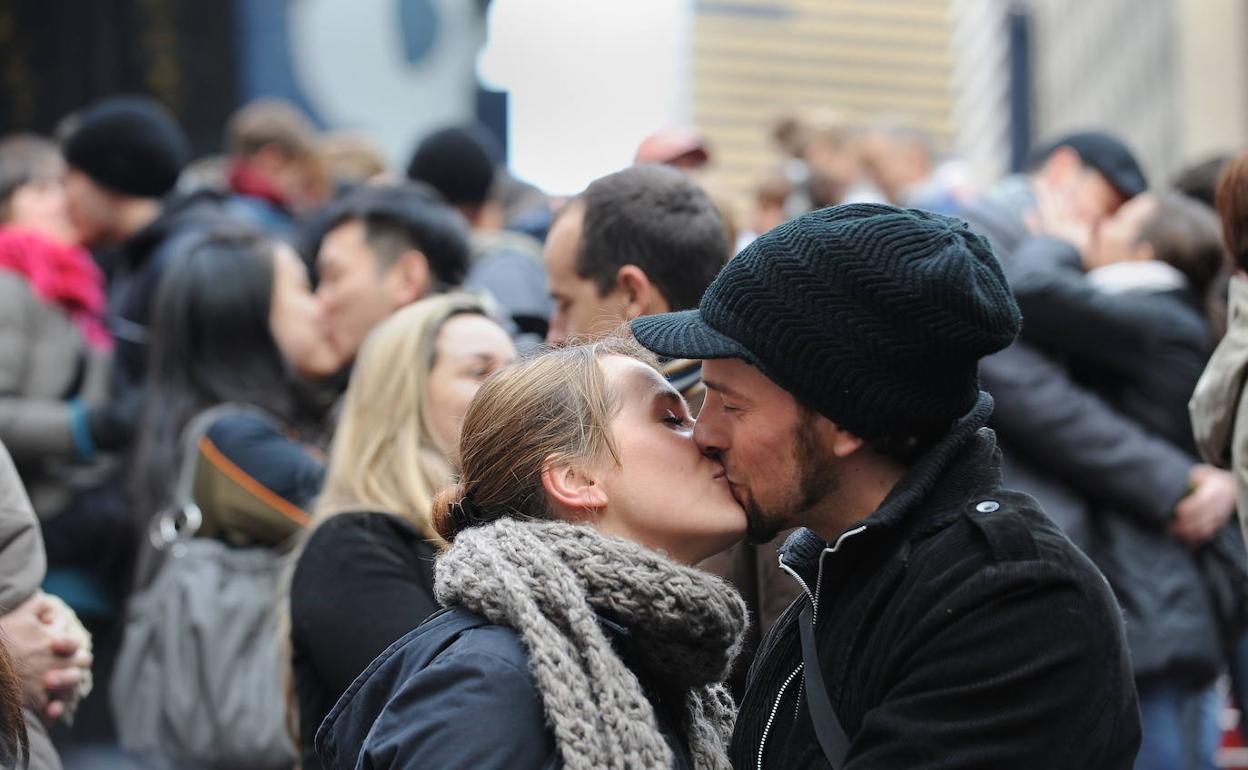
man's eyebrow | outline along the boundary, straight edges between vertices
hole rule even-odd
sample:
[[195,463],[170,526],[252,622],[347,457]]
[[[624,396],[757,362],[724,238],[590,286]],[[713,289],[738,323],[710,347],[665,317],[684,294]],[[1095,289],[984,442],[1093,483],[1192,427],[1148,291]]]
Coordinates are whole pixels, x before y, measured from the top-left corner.
[[730,397],[747,401],[749,400],[745,395],[718,381],[703,379],[704,386],[709,389]]

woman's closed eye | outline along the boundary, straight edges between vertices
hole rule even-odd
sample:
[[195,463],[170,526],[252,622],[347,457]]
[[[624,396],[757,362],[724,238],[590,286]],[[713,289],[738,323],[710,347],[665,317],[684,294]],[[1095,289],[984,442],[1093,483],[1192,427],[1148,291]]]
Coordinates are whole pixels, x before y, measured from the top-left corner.
[[678,427],[688,427],[692,425],[692,420],[686,415],[670,409],[666,410],[662,422]]

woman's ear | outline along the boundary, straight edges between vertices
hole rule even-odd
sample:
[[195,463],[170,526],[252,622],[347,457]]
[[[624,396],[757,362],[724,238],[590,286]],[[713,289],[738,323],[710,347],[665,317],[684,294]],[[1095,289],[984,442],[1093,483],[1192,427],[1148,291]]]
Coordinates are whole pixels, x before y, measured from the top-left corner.
[[543,488],[550,501],[552,509],[564,517],[572,519],[582,518],[588,514],[600,513],[607,506],[607,496],[604,488],[595,477],[582,468],[560,462],[548,462],[542,472],[542,482]]

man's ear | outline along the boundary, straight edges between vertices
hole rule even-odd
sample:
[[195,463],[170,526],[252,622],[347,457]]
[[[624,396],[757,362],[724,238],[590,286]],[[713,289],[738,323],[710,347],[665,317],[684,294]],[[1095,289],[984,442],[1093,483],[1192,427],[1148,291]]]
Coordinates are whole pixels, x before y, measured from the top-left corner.
[[843,459],[850,456],[865,445],[866,441],[860,437],[843,429],[838,425],[823,415],[816,415],[813,426],[820,444],[824,449],[831,452],[835,457]]
[[628,320],[647,315],[668,312],[670,307],[666,299],[641,268],[630,263],[619,268],[616,277],[616,290],[622,292],[626,303],[625,307]]
[[402,254],[391,267],[397,293],[396,304],[401,307],[427,296],[431,291],[433,283],[428,260],[424,253],[417,249],[409,249]]
[[830,445],[835,456],[842,459],[847,458],[867,443],[861,438],[853,434],[839,428],[834,428],[832,435],[832,440]]
[[866,445],[864,439],[856,436],[820,414],[815,419],[814,428],[820,444],[835,457],[843,459],[850,456]]
[[582,468],[552,460],[543,469],[541,477],[543,488],[554,510],[571,519],[583,518],[602,511],[607,506],[607,495],[601,484],[595,479],[593,475]]

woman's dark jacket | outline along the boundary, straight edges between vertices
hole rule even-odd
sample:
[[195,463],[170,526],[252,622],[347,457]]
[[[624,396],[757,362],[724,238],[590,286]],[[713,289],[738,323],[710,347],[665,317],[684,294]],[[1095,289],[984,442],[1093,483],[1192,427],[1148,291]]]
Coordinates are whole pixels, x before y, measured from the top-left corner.
[[[442,610],[385,651],[350,687],[325,720],[316,737],[316,748],[324,767],[339,770],[414,770],[421,768],[492,770],[520,770],[562,767],[553,735],[545,719],[541,695],[528,666],[528,654],[518,634],[511,628],[494,624],[461,607]],[[662,695],[662,683],[646,681],[639,669],[630,665],[654,707],[659,727],[674,755],[673,769],[688,770],[693,766],[677,725],[680,721],[672,706],[684,701]],[[600,615],[599,622],[618,652],[629,630]]]
[[[1145,428],[1195,458],[1196,452],[1187,404],[1211,353],[1212,341],[1198,296],[1186,288],[1108,292],[1095,288],[1082,273],[1077,251],[1061,241],[1033,238],[1009,279],[1025,318],[1023,336],[1066,361],[1074,377]],[[1126,615],[1127,636],[1138,680],[1158,678],[1200,686],[1214,681],[1223,664],[1222,633],[1201,562],[1204,557],[1167,532],[1168,522],[1131,508],[1099,506],[1090,524],[1092,536],[1087,551],[1112,584]],[[1237,528],[1232,523],[1219,533],[1217,547],[1233,552],[1239,561],[1248,560]]]
[[816,596],[816,653],[832,706],[851,743],[843,770],[890,768],[1010,768],[1014,770],[1129,770],[1140,743],[1139,713],[1119,609],[1104,578],[1028,496],[1001,488],[1000,457],[993,432],[985,428],[992,400],[984,393],[978,405],[906,473],[877,510],[830,545],[807,529],[792,535],[781,552],[784,563],[801,577],[809,592],[788,609],[764,640],[751,672],[730,749],[734,767],[753,770],[827,767],[810,718],[800,676],[799,612]]
[[385,513],[352,512],[333,515],[313,531],[303,549],[293,573],[290,594],[292,661],[298,705],[303,770],[315,770],[322,766],[313,749],[313,739],[322,720],[356,677],[396,640],[413,630],[438,609],[433,593],[433,547],[417,529],[401,517]]

